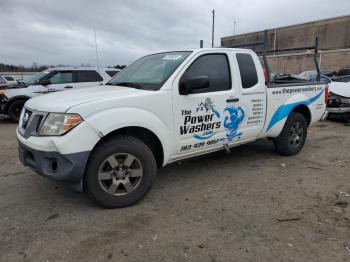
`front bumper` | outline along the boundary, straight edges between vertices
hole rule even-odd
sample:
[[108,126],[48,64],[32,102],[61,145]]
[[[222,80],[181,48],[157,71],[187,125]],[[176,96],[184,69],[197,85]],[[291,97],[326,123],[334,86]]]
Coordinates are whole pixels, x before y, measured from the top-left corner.
[[31,168],[35,172],[43,176],[53,180],[63,182],[70,185],[78,191],[82,191],[82,179],[85,171],[85,167],[87,163],[90,151],[76,153],[70,154],[61,154],[57,152],[50,152],[37,150],[29,147],[18,141],[19,145],[18,150],[19,154],[19,158],[23,165]]
[[350,107],[327,107],[327,110],[328,112],[334,114],[332,113],[337,114],[350,113]]
[[328,107],[327,110],[328,114],[328,118],[332,119],[349,120],[350,120],[350,107]]

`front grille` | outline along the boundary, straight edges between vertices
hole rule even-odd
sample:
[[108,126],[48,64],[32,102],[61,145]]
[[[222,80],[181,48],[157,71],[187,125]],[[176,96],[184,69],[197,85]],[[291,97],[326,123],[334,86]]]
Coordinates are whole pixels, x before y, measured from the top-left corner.
[[19,126],[19,132],[23,137],[27,138],[31,136],[38,136],[40,129],[41,126],[47,114],[48,113],[42,112],[32,111],[26,108],[25,108],[21,116]]
[[24,109],[24,111],[21,117],[20,122],[21,120],[21,125],[24,131],[26,129],[29,122],[30,118],[32,114],[32,112],[30,110],[26,109]]

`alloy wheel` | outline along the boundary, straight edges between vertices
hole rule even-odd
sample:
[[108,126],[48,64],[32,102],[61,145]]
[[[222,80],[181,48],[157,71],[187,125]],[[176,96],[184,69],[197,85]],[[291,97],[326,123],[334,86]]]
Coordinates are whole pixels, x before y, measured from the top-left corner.
[[143,176],[143,171],[142,166],[139,160],[134,156],[130,154],[126,153],[120,153],[112,155],[103,161],[99,168],[98,175],[98,180],[100,185],[104,191],[112,195],[119,196],[128,194],[132,192],[139,186]]

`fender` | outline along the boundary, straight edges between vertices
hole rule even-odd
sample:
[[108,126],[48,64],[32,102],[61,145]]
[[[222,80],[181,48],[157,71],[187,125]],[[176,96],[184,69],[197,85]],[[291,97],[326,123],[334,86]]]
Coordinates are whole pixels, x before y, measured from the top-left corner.
[[[141,127],[147,129],[152,132],[157,136],[161,143],[163,148],[164,154],[164,165],[168,162],[172,149],[176,147],[171,142],[175,140],[168,136],[173,133],[171,127],[162,121],[157,115],[150,111],[144,109],[127,107],[120,107],[122,108],[108,109],[110,110],[100,111],[99,113],[89,116],[84,120],[88,123],[90,127],[94,128],[101,138],[116,130],[127,127]],[[117,121],[108,121],[112,119],[117,119]]]
[[9,105],[13,102],[17,100],[29,100],[31,97],[23,95],[19,95],[17,96],[16,96],[9,98],[5,105],[4,110],[6,112],[7,112]]

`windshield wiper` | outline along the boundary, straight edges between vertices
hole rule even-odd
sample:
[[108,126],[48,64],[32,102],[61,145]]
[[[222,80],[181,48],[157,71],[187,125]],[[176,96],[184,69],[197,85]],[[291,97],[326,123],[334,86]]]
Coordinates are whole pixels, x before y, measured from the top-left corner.
[[139,83],[129,82],[118,82],[116,83],[108,83],[108,85],[116,85],[130,87],[138,89],[143,89],[142,85],[138,84]]

